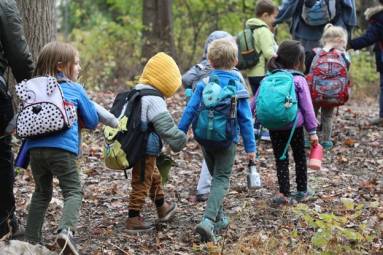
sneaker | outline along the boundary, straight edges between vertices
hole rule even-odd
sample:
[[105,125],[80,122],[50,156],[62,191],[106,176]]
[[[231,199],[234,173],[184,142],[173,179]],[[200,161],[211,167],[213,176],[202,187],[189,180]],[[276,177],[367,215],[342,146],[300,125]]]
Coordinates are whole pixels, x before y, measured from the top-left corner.
[[161,207],[157,208],[158,217],[158,221],[161,222],[166,222],[170,220],[174,215],[176,213],[176,209],[177,207],[176,203],[169,202],[165,201],[163,205]]
[[222,230],[227,228],[229,224],[229,219],[224,212],[223,209],[220,209],[220,211],[218,213],[216,221],[214,224],[214,231],[217,232],[221,231]]
[[268,130],[264,129],[263,129],[261,133],[261,140],[266,141],[271,141],[270,135]]
[[308,191],[298,191],[293,194],[293,196],[297,202],[303,202],[307,201],[312,200],[315,193],[313,193],[315,192],[309,189],[306,190]]
[[75,243],[72,231],[69,230],[71,229],[62,229],[57,236],[57,237],[56,241],[62,250],[60,254],[67,255],[79,255],[79,254],[77,250],[76,243]]
[[322,141],[320,144],[322,145],[323,149],[327,150],[331,150],[333,146],[333,142],[329,140],[330,141]]
[[293,198],[291,197],[287,197],[281,193],[279,193],[273,197],[271,203],[272,201],[272,205],[278,207],[278,206],[289,205],[293,205],[295,202]]
[[209,194],[210,193],[206,193],[204,194],[197,194],[196,197],[196,201],[199,202],[204,202],[208,200]]
[[132,234],[143,233],[148,232],[154,230],[154,225],[145,222],[145,221],[143,217],[138,216],[136,217],[129,217],[126,221],[127,234]]
[[379,118],[375,118],[369,121],[369,124],[372,125],[382,125],[383,123],[383,118],[381,117],[377,117]]
[[200,235],[202,243],[203,242],[214,242],[216,241],[216,237],[214,233],[214,222],[207,218],[203,218],[201,222],[196,226],[196,232]]

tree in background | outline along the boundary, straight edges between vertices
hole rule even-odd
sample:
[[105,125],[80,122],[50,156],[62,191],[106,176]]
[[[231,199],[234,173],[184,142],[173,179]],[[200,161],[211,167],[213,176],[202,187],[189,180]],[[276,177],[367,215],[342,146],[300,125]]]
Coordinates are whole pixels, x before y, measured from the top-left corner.
[[143,0],[143,8],[142,21],[143,25],[142,36],[142,59],[144,63],[145,61],[151,57],[156,53],[160,51],[166,52],[175,58],[176,58],[176,53],[173,36],[173,29],[172,6],[173,0]]
[[19,9],[22,16],[24,29],[25,30],[26,38],[30,48],[34,61],[36,61],[38,54],[43,46],[56,38],[56,27],[55,0],[16,0]]

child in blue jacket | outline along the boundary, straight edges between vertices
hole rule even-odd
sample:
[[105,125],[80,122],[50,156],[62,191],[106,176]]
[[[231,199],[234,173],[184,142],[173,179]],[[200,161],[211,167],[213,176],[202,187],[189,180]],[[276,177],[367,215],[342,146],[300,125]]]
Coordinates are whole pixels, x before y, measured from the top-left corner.
[[[27,139],[26,144],[30,154],[30,160],[33,178],[35,183],[35,187],[28,213],[27,224],[25,235],[27,240],[35,243],[41,241],[42,237],[41,235],[45,214],[52,197],[53,181],[54,175],[58,178],[64,201],[63,213],[58,229],[57,242],[63,249],[65,246],[64,254],[78,254],[76,246],[72,236],[79,217],[83,194],[81,186],[79,172],[76,163],[77,156],[80,150],[80,130],[78,121],[75,121],[73,125],[68,129],[59,133],[39,138]],[[81,119],[84,128],[91,129],[95,129],[99,121],[98,115],[94,105],[81,85],[74,81],[77,80],[80,69],[79,58],[79,54],[75,48],[68,43],[52,42],[43,47],[38,59],[34,76],[55,76],[63,81],[60,84],[65,100],[75,105],[78,114],[77,119]],[[61,79],[66,76],[65,80]]]
[[355,50],[367,47],[375,43],[374,51],[375,51],[377,70],[380,74],[380,89],[379,112],[379,116],[376,118],[371,120],[369,124],[376,125],[383,125],[383,0],[379,0],[380,5],[374,7],[368,8],[365,12],[365,16],[369,23],[367,30],[363,35],[350,41],[348,47]]
[[[209,76],[213,76],[218,77],[220,86],[223,87],[227,86],[230,80],[234,80],[236,84],[236,88],[238,99],[237,111],[236,115],[239,128],[236,131],[235,137],[231,145],[227,148],[217,149],[206,146],[202,146],[202,150],[210,173],[213,176],[211,190],[208,199],[204,215],[200,223],[197,225],[196,230],[200,235],[203,241],[216,241],[215,232],[227,227],[229,222],[223,211],[223,199],[229,188],[229,182],[236,153],[236,145],[239,141],[239,132],[243,139],[245,150],[248,155],[248,159],[254,161],[256,148],[255,139],[252,124],[252,116],[248,100],[248,93],[241,83],[238,75],[232,73],[231,71],[237,63],[237,46],[229,39],[223,38],[213,41],[208,48],[208,60],[213,69]],[[186,133],[193,119],[197,117],[197,113],[201,104],[203,91],[205,87],[205,81],[198,82],[194,93],[187,105],[185,109],[179,124],[179,128]]]

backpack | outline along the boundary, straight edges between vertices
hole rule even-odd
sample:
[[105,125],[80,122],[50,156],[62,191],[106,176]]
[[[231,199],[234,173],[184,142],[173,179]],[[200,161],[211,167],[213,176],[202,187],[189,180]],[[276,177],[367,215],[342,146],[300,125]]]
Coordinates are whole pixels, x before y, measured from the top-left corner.
[[296,127],[298,120],[297,113],[298,115],[298,102],[296,92],[295,93],[294,75],[303,75],[297,72],[291,72],[284,70],[275,70],[266,76],[261,82],[258,95],[256,99],[256,117],[263,127],[270,129],[278,129],[283,128],[292,123],[293,125],[289,139],[281,156],[281,160],[286,158],[286,153]]
[[201,103],[192,123],[192,127],[195,139],[203,146],[214,149],[220,149],[227,148],[232,144],[237,132],[237,99],[238,101],[236,81],[234,80],[230,80],[227,86],[221,87],[220,85],[219,78],[215,76],[211,76],[203,80],[205,86],[202,93]]
[[319,26],[324,25],[328,23],[334,19],[336,15],[336,4],[337,0],[304,0],[301,16],[303,20],[307,25],[312,26]]
[[9,92],[4,79],[1,75],[0,77],[0,136],[2,136],[9,122],[11,121],[14,114],[13,104],[12,102],[12,98]]
[[110,112],[119,119],[119,125],[117,128],[107,127],[104,128],[104,137],[105,141],[103,153],[105,164],[108,168],[118,170],[125,170],[131,168],[144,157],[147,144],[148,135],[153,129],[150,124],[148,127],[143,127],[141,119],[141,110],[142,106],[141,101],[141,97],[149,95],[163,97],[158,91],[151,89],[146,89],[138,90],[134,89],[130,91],[119,93],[116,97],[114,101]]
[[238,34],[236,40],[238,47],[238,63],[236,67],[240,70],[242,70],[250,68],[258,64],[261,53],[256,51],[253,35],[254,30],[258,28],[263,27],[263,25],[258,25],[260,26],[251,25],[253,26],[246,26],[245,29]]
[[76,108],[74,104],[64,99],[62,90],[56,78],[49,76],[45,76],[43,77],[37,77],[20,83],[16,85],[16,94],[20,101],[20,106],[16,121],[16,135],[20,138],[30,138],[41,137],[57,133],[70,128],[77,120]]
[[318,48],[313,50],[316,54],[313,60],[310,68],[310,72],[306,77],[310,89],[313,102],[314,105],[322,107],[334,107],[344,105],[348,100],[350,92],[350,81],[348,73],[348,65],[341,51],[334,49],[328,52]]

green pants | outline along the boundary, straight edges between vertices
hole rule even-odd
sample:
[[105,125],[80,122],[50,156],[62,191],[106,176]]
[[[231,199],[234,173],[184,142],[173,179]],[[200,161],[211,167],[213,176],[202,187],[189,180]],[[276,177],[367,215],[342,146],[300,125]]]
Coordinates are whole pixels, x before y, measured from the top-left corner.
[[229,189],[229,184],[235,157],[236,153],[236,144],[232,144],[229,148],[222,150],[210,150],[206,148],[203,148],[203,153],[210,173],[212,177],[212,180],[210,192],[205,210],[204,217],[208,218],[215,221],[217,216],[218,212],[222,206],[224,197]]
[[66,228],[74,229],[78,219],[81,206],[83,193],[81,186],[80,179],[76,164],[76,155],[63,150],[52,148],[38,148],[30,150],[30,159],[33,177],[35,182],[35,189],[32,198],[27,219],[27,224],[25,236],[28,240],[38,242],[41,240],[41,232],[45,214],[52,197],[52,192],[53,188],[52,184],[53,176],[57,177],[59,181],[59,185],[62,191],[64,203],[62,218],[59,226],[59,230]]

